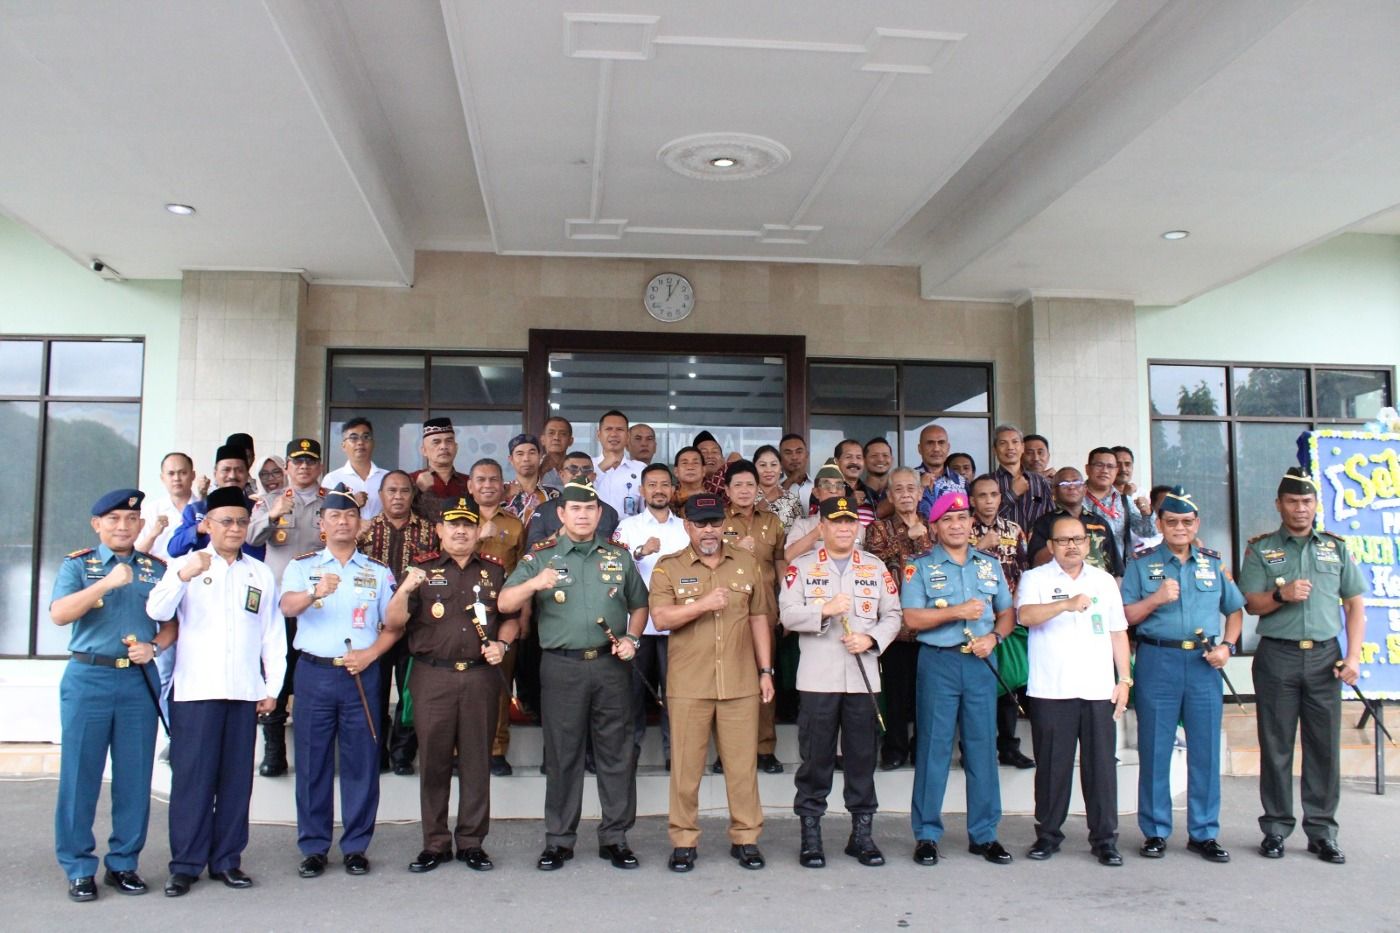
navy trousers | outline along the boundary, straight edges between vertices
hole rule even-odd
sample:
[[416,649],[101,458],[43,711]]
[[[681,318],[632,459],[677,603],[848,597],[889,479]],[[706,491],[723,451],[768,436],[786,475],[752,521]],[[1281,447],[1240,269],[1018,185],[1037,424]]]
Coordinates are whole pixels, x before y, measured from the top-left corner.
[[[342,824],[341,850],[345,855],[365,852],[373,836],[379,798],[379,749],[371,734],[354,678],[342,667],[321,666],[302,656],[297,662],[294,689],[297,715],[294,731],[296,759],[295,778],[299,850],[305,855],[328,853],[331,845],[334,819],[333,785],[338,751]],[[372,719],[379,720],[380,665],[376,662],[363,670],[361,676]]]
[[1172,829],[1172,799],[1169,776],[1177,723],[1182,722],[1186,730],[1188,774],[1187,821],[1189,838],[1203,842],[1219,836],[1221,723],[1223,702],[1221,674],[1207,663],[1200,651],[1139,643],[1136,656],[1134,701],[1137,714],[1140,763],[1138,794],[1138,826],[1145,837],[1170,837]]
[[255,702],[223,700],[182,701],[171,697],[171,752],[172,786],[169,806],[170,872],[197,876],[206,868],[211,872],[222,872],[241,867],[241,854],[248,842],[249,803],[253,784],[253,760],[256,732]]
[[69,879],[94,876],[98,864],[93,826],[109,749],[112,761],[111,802],[113,824],[104,865],[113,871],[136,870],[147,835],[154,748],[157,725],[156,710],[142,678],[147,674],[137,665],[119,669],[69,662],[60,685],[60,710],[62,729],[60,774],[55,819],[56,858]]

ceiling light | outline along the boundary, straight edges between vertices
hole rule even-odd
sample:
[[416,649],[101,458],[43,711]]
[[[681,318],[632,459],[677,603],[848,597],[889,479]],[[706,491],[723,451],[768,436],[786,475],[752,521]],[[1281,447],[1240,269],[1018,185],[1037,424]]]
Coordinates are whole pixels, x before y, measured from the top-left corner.
[[669,404],[668,409],[673,411],[678,409],[676,404]]
[[1168,240],[1182,240],[1190,235],[1189,231],[1183,230],[1171,230],[1161,234],[1161,238]]
[[550,405],[552,410],[558,410],[561,408],[561,404],[557,402],[551,402]]
[[186,204],[176,203],[167,203],[164,208],[169,212],[176,215],[185,216],[193,215],[197,212],[194,207]]
[[693,379],[697,378],[697,372],[688,372],[687,375],[688,378]]
[[737,164],[737,160],[731,157],[724,156],[713,158],[707,161],[712,167],[724,169],[731,168]]

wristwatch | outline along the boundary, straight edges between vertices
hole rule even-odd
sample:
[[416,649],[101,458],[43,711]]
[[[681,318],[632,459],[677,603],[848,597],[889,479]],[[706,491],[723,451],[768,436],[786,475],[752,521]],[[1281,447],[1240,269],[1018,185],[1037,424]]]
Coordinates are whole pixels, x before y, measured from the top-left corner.
[[1119,684],[1126,685],[1130,687],[1134,685],[1135,682],[1133,678],[1129,677],[1124,678],[1120,678],[1118,682]]
[[629,632],[624,634],[624,637],[633,643],[634,649],[640,647],[641,639],[640,637]]
[[1236,642],[1222,640],[1220,644],[1227,647],[1231,656],[1235,656],[1238,650]]
[[639,545],[631,551],[634,561],[638,561],[642,560],[644,556],[642,553],[642,546]]
[[1285,601],[1281,593],[1281,589],[1275,589],[1272,593],[1272,598],[1276,603],[1283,604]]
[[1002,635],[994,631],[990,633],[994,636],[998,645],[1002,644],[1004,639]]
[[764,667],[759,669],[760,675],[767,675],[772,676],[776,674],[775,668],[769,667]]
[[161,649],[158,643],[154,641],[148,642],[151,647],[153,652],[153,658],[158,657],[161,651]]

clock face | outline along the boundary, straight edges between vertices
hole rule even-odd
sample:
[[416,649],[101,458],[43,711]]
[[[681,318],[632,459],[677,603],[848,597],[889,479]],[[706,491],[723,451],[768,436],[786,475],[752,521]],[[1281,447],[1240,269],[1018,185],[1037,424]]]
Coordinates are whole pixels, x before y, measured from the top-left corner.
[[695,294],[690,282],[683,275],[672,273],[663,273],[652,278],[644,292],[644,307],[656,320],[668,323],[677,322],[687,317],[695,307]]

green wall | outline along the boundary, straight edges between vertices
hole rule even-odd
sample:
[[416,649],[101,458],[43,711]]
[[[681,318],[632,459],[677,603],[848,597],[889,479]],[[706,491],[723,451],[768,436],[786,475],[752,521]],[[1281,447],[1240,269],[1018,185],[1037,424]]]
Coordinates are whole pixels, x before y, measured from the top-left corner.
[[178,280],[148,280],[119,283],[104,281],[9,218],[0,214],[0,334],[124,336],[145,338],[141,441],[141,487],[149,492],[160,490],[158,458],[172,447],[175,430],[175,402],[179,348],[181,284]]

